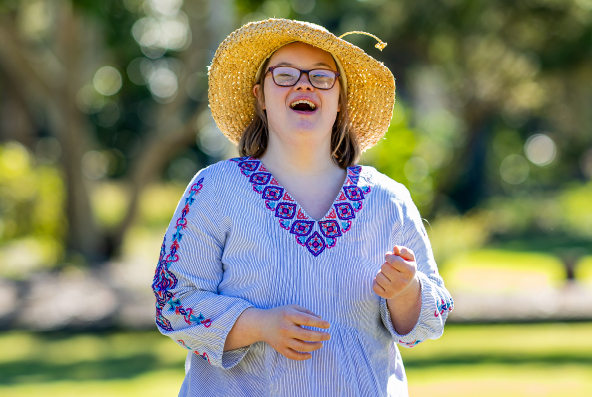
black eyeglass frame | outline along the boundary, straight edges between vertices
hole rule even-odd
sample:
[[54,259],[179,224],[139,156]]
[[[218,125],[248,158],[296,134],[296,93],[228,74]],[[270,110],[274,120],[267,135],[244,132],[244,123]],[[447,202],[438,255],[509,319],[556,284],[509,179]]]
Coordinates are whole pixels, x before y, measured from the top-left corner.
[[[323,90],[329,90],[333,88],[336,82],[340,76],[340,72],[327,69],[320,69],[320,68],[308,70],[303,70],[292,66],[282,65],[274,66],[269,67],[267,73],[271,71],[272,79],[277,86],[282,87],[291,87],[296,85],[300,80],[303,74],[307,74],[308,79],[311,85],[315,88]],[[275,77],[273,71],[275,69],[279,67],[288,67],[300,71],[300,74],[293,85],[280,85],[275,81]],[[332,86],[328,88],[324,88],[316,87],[311,80],[309,73],[316,70],[321,70],[333,73],[335,75],[335,79]]]

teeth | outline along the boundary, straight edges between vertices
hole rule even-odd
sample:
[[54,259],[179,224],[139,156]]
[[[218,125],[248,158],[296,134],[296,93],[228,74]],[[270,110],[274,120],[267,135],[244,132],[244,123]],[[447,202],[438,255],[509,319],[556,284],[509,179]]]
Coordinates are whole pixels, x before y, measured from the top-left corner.
[[316,107],[315,104],[310,101],[306,100],[298,100],[294,102],[290,105],[293,109],[296,105],[303,103],[304,104],[308,104],[311,108],[313,111]]

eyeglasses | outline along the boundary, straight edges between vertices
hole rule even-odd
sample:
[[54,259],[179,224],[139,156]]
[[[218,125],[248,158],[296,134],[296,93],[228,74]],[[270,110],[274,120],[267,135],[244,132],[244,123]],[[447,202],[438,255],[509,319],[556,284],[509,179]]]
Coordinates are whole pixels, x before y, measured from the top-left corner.
[[301,70],[295,67],[283,66],[273,66],[268,68],[268,72],[272,72],[272,78],[276,85],[284,87],[288,87],[296,85],[303,73],[307,74],[309,80],[312,86],[318,89],[327,90],[332,89],[340,73],[338,72],[326,69]]

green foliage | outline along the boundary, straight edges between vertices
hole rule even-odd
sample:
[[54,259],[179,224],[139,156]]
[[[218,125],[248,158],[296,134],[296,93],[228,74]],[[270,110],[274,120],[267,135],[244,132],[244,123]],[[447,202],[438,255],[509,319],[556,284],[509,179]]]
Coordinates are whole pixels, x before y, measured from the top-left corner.
[[16,142],[9,142],[0,146],[0,274],[5,276],[12,275],[21,270],[31,270],[37,267],[54,265],[60,260],[63,254],[62,242],[66,228],[64,210],[65,188],[61,174],[52,164],[36,164],[33,155],[23,146]]

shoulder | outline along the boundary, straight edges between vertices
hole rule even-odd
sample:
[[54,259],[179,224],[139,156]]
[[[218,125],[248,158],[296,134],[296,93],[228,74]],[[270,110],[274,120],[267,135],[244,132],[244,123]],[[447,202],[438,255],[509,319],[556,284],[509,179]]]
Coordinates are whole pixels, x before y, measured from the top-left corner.
[[405,204],[412,200],[409,191],[406,186],[401,183],[396,181],[384,174],[378,171],[373,166],[360,166],[361,168],[360,177],[366,179],[372,190],[375,194],[384,198],[390,201],[394,201],[400,204]]
[[196,173],[189,185],[196,183],[200,181],[204,184],[204,187],[208,186],[209,188],[217,191],[231,188],[236,185],[236,179],[240,177],[244,178],[240,172],[241,165],[250,158],[242,158],[238,157],[220,161],[210,165],[202,169]]

